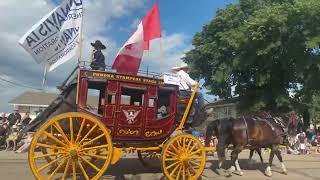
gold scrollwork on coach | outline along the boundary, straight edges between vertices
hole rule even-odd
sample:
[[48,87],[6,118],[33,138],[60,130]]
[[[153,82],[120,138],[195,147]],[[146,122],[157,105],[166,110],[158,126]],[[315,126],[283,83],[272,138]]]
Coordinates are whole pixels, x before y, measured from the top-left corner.
[[118,135],[133,136],[138,136],[139,134],[139,130],[125,129],[120,129],[119,128]]
[[154,131],[156,130],[150,131],[146,131],[144,135],[146,136],[144,137],[153,137],[161,135],[163,132],[161,129],[158,131]]

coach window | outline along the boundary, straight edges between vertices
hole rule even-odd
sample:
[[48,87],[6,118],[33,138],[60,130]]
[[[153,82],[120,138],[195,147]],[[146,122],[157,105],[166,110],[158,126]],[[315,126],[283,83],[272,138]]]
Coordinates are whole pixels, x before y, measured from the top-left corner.
[[160,119],[168,117],[170,114],[170,103],[171,91],[167,90],[160,90],[158,93],[158,104],[157,115],[157,119]]
[[101,82],[95,82],[91,81],[93,82],[88,82],[88,89],[87,98],[86,109],[94,114],[103,115],[103,108],[105,104],[105,83]]
[[110,105],[115,104],[115,100],[116,94],[108,94],[107,98],[108,102],[108,104],[112,104]]
[[145,90],[139,89],[138,88],[136,89],[124,87],[122,87],[121,92],[121,105],[141,106],[143,106],[144,96]]

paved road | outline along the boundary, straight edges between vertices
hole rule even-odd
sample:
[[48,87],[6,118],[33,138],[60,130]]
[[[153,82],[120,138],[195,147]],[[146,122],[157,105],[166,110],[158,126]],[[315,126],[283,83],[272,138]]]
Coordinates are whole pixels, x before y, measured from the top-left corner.
[[[284,155],[289,174],[285,175],[279,173],[279,163],[276,159],[274,162],[277,167],[273,167],[273,175],[272,180],[320,180],[320,155]],[[120,160],[118,164],[111,166],[102,179],[110,179],[121,180],[125,179],[140,180],[159,180],[162,176],[162,172],[151,172],[142,167],[138,160],[132,156],[128,156]],[[0,172],[1,176],[0,179],[13,180],[30,180],[34,179],[29,167],[27,160],[27,154],[15,154],[12,152],[8,152],[0,151]],[[216,158],[209,158],[202,179],[205,180],[209,179],[224,180],[234,179],[237,180],[253,180],[266,179],[270,180],[272,178],[265,177],[263,173],[265,166],[261,165],[257,163],[249,168],[246,158],[249,154],[244,151],[240,157],[240,164],[244,170],[244,176],[233,175],[233,176],[229,178],[222,175],[218,175],[215,171],[216,163]],[[257,154],[255,157],[256,162],[259,162]],[[267,160],[267,154],[265,154],[265,160]]]

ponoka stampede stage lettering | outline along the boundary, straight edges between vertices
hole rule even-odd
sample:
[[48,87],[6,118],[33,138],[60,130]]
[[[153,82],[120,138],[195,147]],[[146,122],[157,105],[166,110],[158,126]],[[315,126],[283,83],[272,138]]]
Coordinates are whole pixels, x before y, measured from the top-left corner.
[[33,56],[37,63],[44,63],[50,66],[49,71],[53,69],[59,65],[70,59],[76,54],[76,50],[78,45],[80,41],[80,34],[83,12],[82,4],[82,0],[65,0],[61,5],[57,7],[44,17],[43,16],[42,20],[32,27],[20,40],[20,44]]
[[136,76],[130,75],[115,74],[111,73],[103,72],[86,72],[85,75],[89,78],[98,79],[115,80],[121,80],[126,81],[137,82],[147,84],[163,84],[163,80],[161,79],[155,79],[143,77]]

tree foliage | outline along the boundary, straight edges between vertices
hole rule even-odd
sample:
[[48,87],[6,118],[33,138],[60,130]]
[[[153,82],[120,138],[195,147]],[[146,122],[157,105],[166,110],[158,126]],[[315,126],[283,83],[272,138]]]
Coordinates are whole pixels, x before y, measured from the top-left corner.
[[[202,31],[194,35],[193,42],[194,48],[185,54],[184,61],[192,67],[192,76],[206,79],[206,87],[221,98],[227,99],[232,97],[231,88],[235,87],[235,94],[239,96],[241,110],[254,111],[267,110],[272,112],[287,111],[295,107],[293,106],[307,104],[304,108],[311,104],[312,96],[320,93],[320,52],[319,48],[320,40],[320,0],[240,0],[238,4],[232,4],[223,9],[218,10],[214,19],[204,26]],[[292,98],[292,94],[297,94],[293,97]]]

